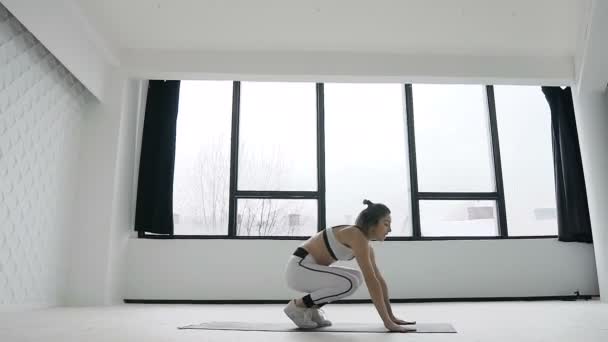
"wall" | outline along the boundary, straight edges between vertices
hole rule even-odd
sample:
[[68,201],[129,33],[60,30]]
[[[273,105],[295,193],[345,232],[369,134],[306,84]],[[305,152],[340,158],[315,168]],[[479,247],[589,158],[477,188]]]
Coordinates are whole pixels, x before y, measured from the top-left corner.
[[[553,239],[527,240],[514,240],[450,241],[426,241],[414,242],[392,241],[374,244],[378,265],[388,283],[392,298],[442,298],[551,296],[570,295],[577,290],[584,294],[596,295],[598,291],[592,246],[587,244],[557,242]],[[283,272],[288,257],[301,241],[156,240],[129,239],[127,291],[125,297],[131,299],[191,299],[200,300],[287,299],[297,294],[285,287]],[[369,298],[366,288],[360,288],[352,298]],[[355,266],[355,261],[341,264]]]
[[571,84],[574,72],[573,59],[567,56],[551,57],[475,56],[446,56],[394,54],[367,52],[279,51],[219,51],[215,52],[183,51],[169,51],[149,49],[141,50],[134,49],[123,51],[122,67],[130,77],[149,79],[207,79],[336,82],[387,82],[410,83],[450,83],[556,85]]
[[606,208],[608,201],[608,156],[606,149],[608,145],[608,136],[606,132],[608,128],[608,91],[584,91],[579,93],[574,97],[578,132],[584,171],[592,230],[593,235],[600,293],[603,301],[608,301],[608,212]]
[[0,308],[33,307],[53,305],[61,303],[68,273],[67,254],[74,200],[77,189],[74,180],[78,174],[78,156],[83,122],[88,105],[94,101],[93,97],[67,69],[14,17],[0,3]]
[[107,100],[90,108],[91,113],[83,123],[83,134],[80,159],[81,170],[77,180],[78,185],[77,202],[73,211],[75,228],[71,238],[71,252],[69,281],[66,300],[68,305],[105,305],[119,303],[123,294],[125,254],[127,246],[126,241],[132,231],[131,227],[133,208],[131,207],[132,199],[133,166],[136,161],[135,156],[134,137],[137,122],[138,96],[143,82],[126,79],[119,70],[113,69],[107,76],[108,82],[104,91]]
[[47,49],[63,63],[65,67],[83,83],[91,93],[101,100],[105,99],[104,93],[106,78],[111,66],[118,64],[118,60],[113,49],[94,29],[71,0],[40,1],[36,0],[2,0],[2,4],[8,8],[44,45]]
[[606,134],[608,127],[608,94],[607,90],[608,78],[608,21],[608,2],[599,0],[592,0],[587,13],[588,17],[583,39],[584,43],[577,53],[577,82],[573,92],[577,126],[587,192],[594,244],[601,300],[608,302],[608,215],[605,210],[608,202],[608,182],[605,177],[608,172],[608,158],[605,148],[608,144],[608,138]]
[[124,81],[124,87],[119,136],[119,145],[115,171],[116,179],[113,197],[116,199],[112,210],[112,221],[110,235],[108,274],[105,287],[106,293],[106,303],[121,303],[124,297],[125,286],[128,275],[126,265],[129,236],[134,234],[132,224],[135,218],[135,197],[137,188],[133,186],[134,178],[133,167],[139,159],[137,143],[133,135],[139,124],[138,119],[144,115],[137,115],[144,110],[142,104],[147,92],[147,82],[132,79]]

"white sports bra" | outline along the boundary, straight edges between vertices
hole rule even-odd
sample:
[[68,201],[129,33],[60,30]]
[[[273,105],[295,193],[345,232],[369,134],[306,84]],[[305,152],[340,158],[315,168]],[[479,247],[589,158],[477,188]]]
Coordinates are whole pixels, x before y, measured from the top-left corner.
[[[336,260],[352,260],[354,257],[352,249],[346,246],[337,240],[333,231],[335,227],[324,229],[323,234],[323,238],[327,249],[332,257]],[[344,227],[342,226],[336,226],[339,227]]]

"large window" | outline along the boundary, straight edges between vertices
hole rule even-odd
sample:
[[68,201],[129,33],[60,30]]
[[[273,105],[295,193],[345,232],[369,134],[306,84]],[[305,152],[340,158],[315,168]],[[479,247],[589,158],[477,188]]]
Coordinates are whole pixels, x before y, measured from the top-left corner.
[[385,203],[391,210],[393,236],[411,236],[412,232],[409,179],[409,166],[407,149],[405,117],[405,96],[403,86],[398,84],[325,84],[325,147],[327,200],[327,222],[329,226],[354,223],[356,216],[361,209],[363,199]]
[[419,199],[420,234],[424,237],[465,236],[495,236],[500,235],[497,206],[498,194],[494,169],[491,128],[485,87],[478,85],[412,85],[414,131],[417,169],[418,190],[413,197]]
[[297,190],[317,191],[316,121],[317,117],[315,83],[259,83],[247,82],[240,84],[239,146],[238,175],[238,190],[273,190],[280,191]]
[[317,219],[317,204],[315,200],[283,199],[244,199],[238,200],[237,207],[237,235],[242,236],[309,236],[313,234],[317,231],[318,224]]
[[439,236],[443,237],[454,236],[495,236],[499,233],[498,229],[496,203],[495,201],[479,200],[421,200],[420,204],[421,236]]
[[477,85],[413,85],[414,118],[418,172],[419,190],[423,192],[495,192],[495,180],[493,168],[489,121],[484,87]]
[[287,83],[245,82],[237,85],[240,99],[237,113],[239,141],[238,145],[237,184],[234,194],[234,212],[236,212],[236,236],[303,236],[312,234],[318,230],[318,208],[317,121],[316,88],[315,83]]
[[463,85],[430,85],[267,82],[182,81],[180,91],[174,185],[174,237],[283,238],[303,239],[328,226],[354,223],[365,199],[387,204],[392,212],[392,232],[388,239],[493,238],[536,236],[555,236],[557,232],[549,108],[539,87]]
[[180,87],[179,109],[178,110],[173,202],[174,208],[174,234],[179,235],[225,235],[227,231],[229,214],[230,154],[231,138],[232,82],[194,81],[182,81]]
[[557,220],[554,173],[552,151],[551,118],[549,106],[542,92],[536,87],[508,86],[495,86],[496,110],[500,143],[505,193],[506,210],[510,236],[547,235],[555,234],[557,230]]

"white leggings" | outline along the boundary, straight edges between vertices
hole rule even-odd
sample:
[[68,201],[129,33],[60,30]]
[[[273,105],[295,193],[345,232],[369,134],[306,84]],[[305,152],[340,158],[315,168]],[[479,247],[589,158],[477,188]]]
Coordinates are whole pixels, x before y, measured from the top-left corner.
[[302,298],[307,307],[320,306],[351,295],[358,289],[363,282],[363,278],[360,271],[352,268],[337,266],[326,266],[317,264],[312,256],[309,254],[302,258],[298,256],[292,255],[287,264],[286,269],[286,278],[287,284],[291,289],[308,294]]

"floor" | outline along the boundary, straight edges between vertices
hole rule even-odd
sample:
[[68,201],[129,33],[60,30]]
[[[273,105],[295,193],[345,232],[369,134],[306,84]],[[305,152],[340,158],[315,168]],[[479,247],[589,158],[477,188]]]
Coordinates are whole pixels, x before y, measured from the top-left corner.
[[[608,341],[608,303],[592,300],[582,301],[458,303],[392,304],[397,317],[425,322],[449,322],[456,328],[458,334],[371,334],[298,332],[294,333],[272,332],[248,332],[189,330],[177,330],[179,326],[215,320],[261,322],[289,321],[282,312],[282,305],[140,305],[132,304],[108,307],[59,308],[7,313],[0,313],[0,342],[43,341],[47,342],[158,341],[318,341],[344,342],[349,341],[487,341],[495,342],[502,341],[569,341]],[[371,304],[337,304],[325,307],[326,314],[336,325],[342,322],[365,322],[382,324]]]

